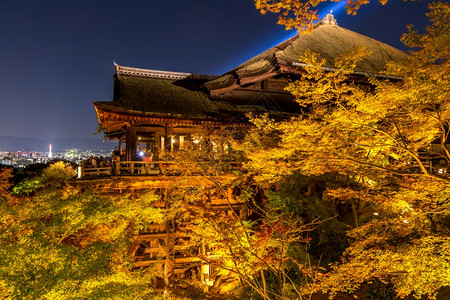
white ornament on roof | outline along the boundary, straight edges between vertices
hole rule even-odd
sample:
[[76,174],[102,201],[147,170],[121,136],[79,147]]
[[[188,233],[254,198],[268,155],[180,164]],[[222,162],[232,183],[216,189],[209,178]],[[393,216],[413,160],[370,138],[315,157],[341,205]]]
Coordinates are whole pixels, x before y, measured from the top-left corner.
[[338,25],[337,22],[337,21],[332,13],[334,12],[331,9],[330,13],[325,16],[319,23],[319,24],[323,24]]

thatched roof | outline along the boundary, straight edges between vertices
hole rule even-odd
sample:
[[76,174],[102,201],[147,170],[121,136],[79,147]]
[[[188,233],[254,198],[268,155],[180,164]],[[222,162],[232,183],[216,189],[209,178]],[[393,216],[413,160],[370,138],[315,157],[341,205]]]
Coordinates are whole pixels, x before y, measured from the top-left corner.
[[195,80],[184,79],[178,80],[151,78],[123,75],[119,75],[116,80],[115,95],[111,105],[135,111],[151,112],[155,115],[168,116],[183,116],[188,115],[194,118],[205,118],[219,112],[217,108],[209,99],[207,95],[200,91],[196,90],[191,90],[181,85],[186,84],[194,84]]
[[[219,89],[224,90],[226,83],[231,83],[230,74],[236,83],[233,87],[252,82],[258,81],[265,76],[264,78],[275,76],[281,66],[287,67],[291,69],[301,69],[301,61],[299,61],[299,56],[308,50],[327,60],[325,67],[331,68],[335,68],[334,62],[337,57],[347,53],[356,46],[361,46],[372,53],[357,64],[355,69],[355,73],[378,74],[385,70],[386,64],[391,61],[401,61],[407,58],[406,53],[381,42],[339,26],[334,20],[334,17],[330,14],[325,19],[320,22],[308,33],[297,35],[270,49],[252,58],[226,73],[222,77],[216,78],[213,83],[209,82],[205,85],[210,91]],[[214,82],[222,82],[222,84],[219,88]],[[224,80],[225,76],[229,79]]]
[[371,73],[379,73],[384,70],[387,62],[392,61],[401,61],[407,59],[407,54],[404,52],[379,41],[333,24],[322,23],[318,25],[309,33],[298,35],[272,48],[245,62],[233,70],[239,70],[262,60],[270,61],[274,56],[292,62],[298,62],[299,56],[307,50],[318,54],[323,58],[327,60],[327,67],[334,67],[334,60],[339,56],[346,53],[356,46],[362,46],[373,53],[361,61],[356,67],[355,71]]
[[[247,103],[234,103],[230,101],[212,100],[202,88],[203,84],[214,77],[212,76],[150,70],[125,67],[116,65],[116,69],[113,101],[93,103],[96,108],[100,124],[105,127],[110,127],[106,124],[111,121],[114,126],[129,118],[136,120],[140,119],[146,122],[151,118],[161,120],[189,120],[201,125],[202,121],[239,125],[235,123],[245,123],[247,113],[257,113],[266,112],[284,115],[285,111],[271,111],[259,103],[252,103],[253,99],[249,99]],[[103,114],[116,114],[114,121]],[[124,117],[117,118],[117,114]]]

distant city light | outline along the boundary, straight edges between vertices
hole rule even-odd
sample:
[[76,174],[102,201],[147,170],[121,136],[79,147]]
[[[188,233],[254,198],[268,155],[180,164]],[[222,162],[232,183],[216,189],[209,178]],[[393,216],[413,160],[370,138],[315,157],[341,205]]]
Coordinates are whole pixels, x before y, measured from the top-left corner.
[[49,145],[49,150],[48,157],[50,160],[53,156],[52,151],[52,144]]
[[109,157],[110,153],[110,150],[95,150],[67,149],[56,151],[55,152],[52,146],[52,158],[49,157],[49,151],[42,152],[36,151],[27,152],[25,151],[18,151],[14,152],[6,151],[0,149],[0,164],[5,165],[21,168],[34,164],[45,164],[56,159],[57,160],[63,160],[78,163],[81,161],[86,160],[93,157]]

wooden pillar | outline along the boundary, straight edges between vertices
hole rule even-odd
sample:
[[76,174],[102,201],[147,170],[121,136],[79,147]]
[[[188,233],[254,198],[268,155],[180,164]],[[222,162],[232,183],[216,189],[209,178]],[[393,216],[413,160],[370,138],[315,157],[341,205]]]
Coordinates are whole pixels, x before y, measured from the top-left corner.
[[85,163],[81,162],[80,163],[78,166],[78,179],[80,179],[84,177],[84,164]]
[[166,123],[165,130],[165,150],[170,153],[172,151],[172,147],[171,134],[170,129]]
[[179,138],[179,149],[184,149],[184,143],[185,137],[182,135],[180,135]]
[[160,136],[160,157],[164,156],[166,151],[166,137],[164,136]]
[[136,154],[136,147],[137,141],[136,130],[136,126],[134,125],[130,125],[132,126],[127,127],[126,138],[126,160],[131,161],[135,160]]
[[[204,288],[204,292],[208,292],[210,287],[213,283],[213,281],[211,281],[210,274],[211,274],[210,269],[210,265],[208,264],[202,264],[200,267],[200,280],[205,284]],[[207,255],[206,247],[203,241],[202,243],[202,247],[201,251],[204,257],[208,256]]]
[[[174,249],[175,245],[175,222],[173,219],[166,221],[166,231],[165,250],[165,254],[166,258],[165,261],[164,276],[164,280],[166,288],[168,288],[172,280],[174,274],[175,260],[175,253]],[[170,210],[170,195],[168,190],[166,187],[165,196],[165,208]]]
[[206,284],[208,284],[210,280],[210,265],[208,264],[202,264],[201,267],[201,281]]
[[161,149],[161,136],[162,136],[159,132],[155,132],[155,138],[153,156],[153,160],[155,161],[160,160],[158,159],[162,156]]
[[119,145],[118,152],[119,150],[119,155],[122,155],[123,147],[123,143],[122,136],[119,140]]

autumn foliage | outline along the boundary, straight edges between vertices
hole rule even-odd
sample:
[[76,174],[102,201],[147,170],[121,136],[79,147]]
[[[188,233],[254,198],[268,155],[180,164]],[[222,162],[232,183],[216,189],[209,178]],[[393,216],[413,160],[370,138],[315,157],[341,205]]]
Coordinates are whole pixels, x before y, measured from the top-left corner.
[[139,198],[126,195],[118,197],[109,197],[101,196],[92,191],[82,192],[66,183],[74,176],[73,168],[59,161],[45,169],[42,174],[36,177],[31,177],[11,188],[8,181],[9,171],[1,172],[0,199],[0,294],[2,299],[141,299],[156,299],[151,288],[148,284],[153,276],[151,272],[132,271],[134,245],[138,233],[147,223],[158,220],[159,215],[149,204],[156,199],[153,195]]
[[[307,176],[333,176],[337,179],[332,185],[330,181],[322,190],[322,200],[349,204],[353,212],[353,228],[346,233],[350,243],[339,261],[331,264],[320,280],[312,289],[335,295],[340,291],[353,293],[363,284],[371,284],[374,280],[392,285],[398,297],[410,295],[419,298],[424,295],[434,298],[441,287],[450,285],[449,247],[450,213],[448,163],[450,159],[448,140],[450,124],[449,87],[449,30],[450,6],[446,3],[433,3],[428,14],[430,22],[425,34],[420,34],[412,28],[402,39],[412,49],[406,62],[389,64],[384,77],[368,76],[363,82],[352,74],[357,62],[368,53],[363,48],[356,48],[334,62],[339,69],[332,72],[324,68],[325,61],[315,54],[306,52],[299,60],[306,65],[302,78],[290,84],[288,88],[305,113],[286,122],[275,122],[266,116],[252,119],[257,128],[247,141],[248,168],[255,173],[260,184],[271,186],[298,172]],[[266,9],[298,11],[299,1],[272,1],[259,1],[266,5]],[[260,141],[276,135],[275,144],[262,146]],[[302,26],[306,24],[290,19],[287,26],[291,21]],[[283,21],[288,14],[281,13]]]
[[[447,146],[450,130],[450,30],[450,4],[439,2],[430,5],[430,24],[422,35],[412,27],[402,39],[412,49],[406,62],[388,64],[384,76],[356,76],[354,69],[358,61],[371,53],[357,46],[335,61],[336,71],[324,68],[326,61],[316,54],[307,52],[299,58],[304,68],[301,78],[290,83],[287,88],[302,109],[302,114],[284,121],[274,121],[267,115],[250,117],[255,127],[244,137],[211,135],[212,142],[179,152],[173,171],[181,188],[173,188],[166,193],[170,200],[164,210],[153,205],[159,198],[151,192],[112,196],[101,195],[93,191],[82,192],[67,183],[75,173],[71,167],[60,162],[50,166],[41,175],[29,178],[14,186],[10,184],[11,170],[0,170],[0,298],[12,299],[158,299],[151,282],[157,274],[151,268],[143,270],[133,269],[133,257],[138,246],[137,236],[148,224],[177,220],[183,238],[177,239],[177,250],[195,257],[214,269],[215,282],[211,289],[239,299],[312,299],[321,294],[326,297],[383,289],[393,293],[383,293],[382,300],[405,296],[436,298],[443,287],[450,287],[450,151]],[[256,7],[263,13],[270,12],[279,14],[281,24],[300,29],[311,25],[317,18],[315,7],[325,1],[255,0]],[[195,187],[182,185],[193,176],[203,176],[208,185]],[[368,0],[348,0],[346,9],[352,14]],[[223,200],[224,210],[212,209],[212,197]],[[231,151],[210,151],[215,147],[226,144]]]

